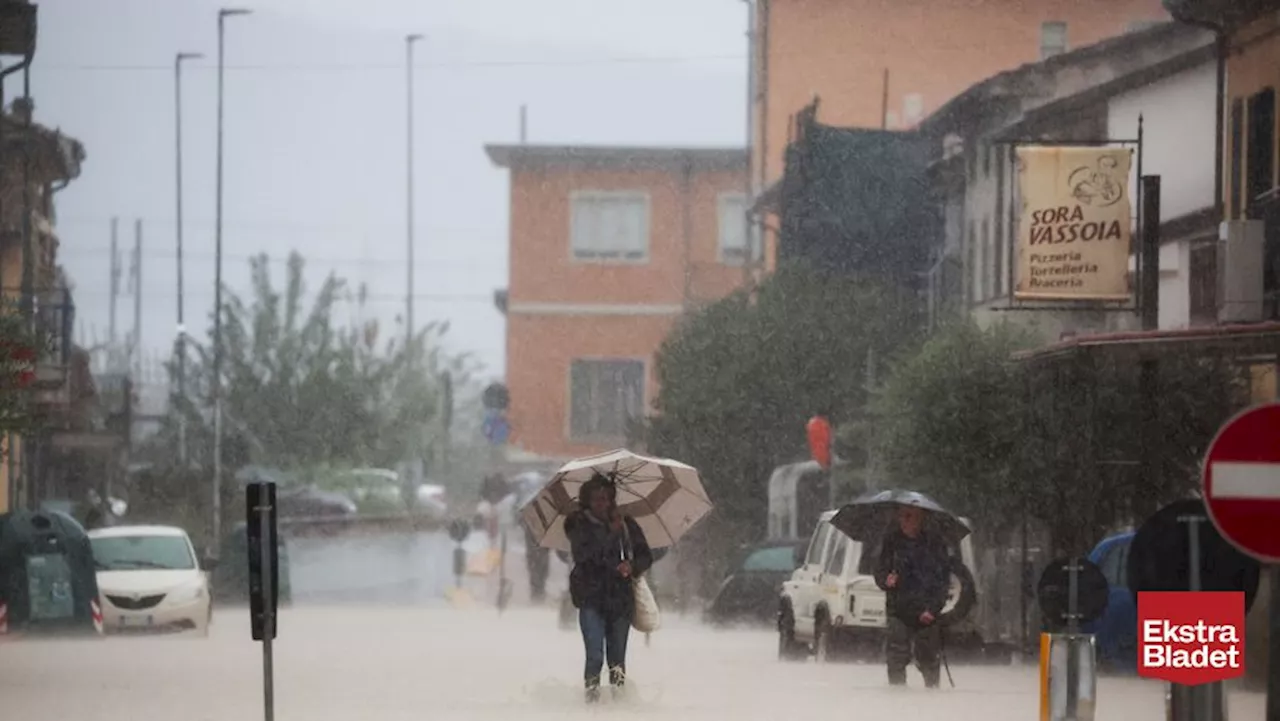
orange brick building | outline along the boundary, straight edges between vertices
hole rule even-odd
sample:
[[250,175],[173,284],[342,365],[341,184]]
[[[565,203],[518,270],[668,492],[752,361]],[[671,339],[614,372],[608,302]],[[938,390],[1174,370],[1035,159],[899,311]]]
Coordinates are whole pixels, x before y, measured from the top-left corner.
[[569,458],[625,445],[629,423],[646,415],[656,394],[653,357],[675,322],[686,309],[724,297],[744,282],[748,251],[746,239],[747,155],[744,148],[648,148],[505,145],[485,148],[493,164],[510,171],[509,285],[506,294],[506,380],[511,399],[512,442],[523,450],[550,458]]
[[[751,0],[752,12],[752,195],[761,194],[782,176],[784,154],[794,115],[817,96],[821,98],[820,121],[831,125],[868,128],[908,129],[973,84],[997,73],[1171,18],[1158,0],[816,0]],[[772,267],[772,238],[766,237],[767,266]]]

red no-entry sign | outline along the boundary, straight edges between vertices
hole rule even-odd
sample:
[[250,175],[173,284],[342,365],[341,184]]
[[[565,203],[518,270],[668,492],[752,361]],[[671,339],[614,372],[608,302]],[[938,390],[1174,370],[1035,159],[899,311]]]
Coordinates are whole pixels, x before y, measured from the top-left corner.
[[1263,562],[1280,564],[1280,402],[1252,408],[1236,416],[1221,428],[1206,453],[1202,474],[1203,495],[1209,514],[1222,536],[1246,553]]

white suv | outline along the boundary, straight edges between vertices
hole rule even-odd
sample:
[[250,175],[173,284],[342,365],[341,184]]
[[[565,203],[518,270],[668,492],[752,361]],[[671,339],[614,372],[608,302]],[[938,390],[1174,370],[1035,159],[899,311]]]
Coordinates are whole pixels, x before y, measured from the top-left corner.
[[[778,615],[779,659],[800,660],[812,654],[822,663],[843,652],[865,657],[877,655],[881,649],[886,621],[884,592],[876,586],[873,576],[879,553],[878,544],[870,547],[849,538],[829,523],[837,511],[829,510],[822,514],[811,538],[805,557],[790,579],[783,584]],[[970,538],[966,537],[952,554],[958,553],[966,568],[973,568],[973,552]],[[953,575],[951,592],[944,613],[955,607],[963,586],[962,580]],[[974,634],[973,629],[963,628],[969,621],[960,621],[960,635]]]

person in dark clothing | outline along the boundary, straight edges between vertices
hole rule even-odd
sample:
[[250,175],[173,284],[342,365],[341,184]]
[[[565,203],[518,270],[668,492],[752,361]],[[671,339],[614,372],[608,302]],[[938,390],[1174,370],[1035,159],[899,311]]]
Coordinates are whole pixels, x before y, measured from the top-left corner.
[[614,484],[598,473],[581,487],[578,509],[565,518],[564,528],[571,545],[573,564],[569,580],[571,600],[579,613],[579,624],[585,648],[584,681],[588,703],[599,700],[602,666],[607,657],[610,683],[617,694],[625,686],[626,648],[634,612],[633,578],[646,572],[652,564],[652,553],[637,522],[618,513]]
[[544,602],[546,595],[546,585],[550,568],[550,549],[540,546],[527,524],[525,528],[526,556],[526,565],[529,577],[531,600],[536,603]]
[[897,527],[884,538],[875,579],[878,586],[886,592],[887,632],[886,657],[890,685],[906,684],[906,668],[914,656],[924,678],[926,687],[935,688],[939,686],[941,634],[937,621],[947,600],[950,586],[950,558],[944,542],[923,529],[924,513],[922,509],[905,506],[898,510]]

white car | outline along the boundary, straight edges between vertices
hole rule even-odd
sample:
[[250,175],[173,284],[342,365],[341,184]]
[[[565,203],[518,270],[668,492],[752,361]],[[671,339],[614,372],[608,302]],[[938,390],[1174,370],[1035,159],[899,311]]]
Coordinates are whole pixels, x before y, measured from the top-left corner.
[[98,529],[89,532],[96,567],[103,614],[103,624],[105,633],[195,631],[203,636],[208,634],[212,610],[207,573],[201,569],[189,535],[180,528],[165,526],[118,526]]
[[[829,509],[820,516],[804,557],[790,579],[783,583],[778,616],[779,659],[800,660],[812,654],[821,662],[848,655],[867,657],[879,654],[886,625],[886,594],[876,586],[873,575],[879,555],[878,543],[868,548],[836,529],[831,523],[837,512]],[[952,628],[952,637],[967,644],[982,643],[972,621],[966,618]],[[973,567],[974,559],[971,536],[966,536],[951,552],[968,569]],[[963,589],[963,581],[953,573],[951,592],[943,612],[956,608]]]

